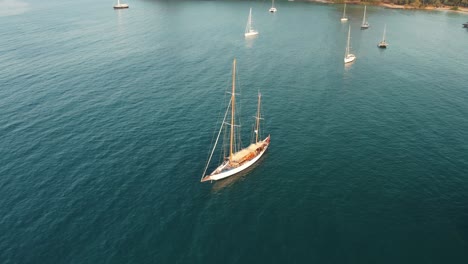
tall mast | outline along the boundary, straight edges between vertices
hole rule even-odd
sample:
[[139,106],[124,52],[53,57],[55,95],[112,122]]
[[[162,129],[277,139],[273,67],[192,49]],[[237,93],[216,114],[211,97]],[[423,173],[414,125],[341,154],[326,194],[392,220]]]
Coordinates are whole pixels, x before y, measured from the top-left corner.
[[385,41],[386,25],[386,23],[384,27],[383,40],[381,41]]
[[344,7],[343,18],[345,18],[345,13],[346,15],[345,11],[346,13],[346,4],[345,2]]
[[251,16],[252,12],[252,8],[250,8],[249,16],[248,21],[248,25],[249,33],[251,30],[251,18],[252,14]]
[[349,52],[350,38],[350,24],[349,26],[348,37],[347,41],[346,52],[345,56],[348,56]]
[[274,0],[272,0],[272,7],[274,7]]
[[231,120],[230,139],[230,151],[229,160],[232,161],[233,151],[234,132],[235,118],[235,84],[236,64],[236,60],[235,58],[233,62],[232,79],[232,84],[231,107]]
[[260,116],[260,109],[261,99],[261,95],[259,92],[258,97],[258,105],[256,121],[256,139],[255,143],[258,143],[259,130]]
[[366,21],[366,5],[365,7],[364,14],[362,23],[363,25]]

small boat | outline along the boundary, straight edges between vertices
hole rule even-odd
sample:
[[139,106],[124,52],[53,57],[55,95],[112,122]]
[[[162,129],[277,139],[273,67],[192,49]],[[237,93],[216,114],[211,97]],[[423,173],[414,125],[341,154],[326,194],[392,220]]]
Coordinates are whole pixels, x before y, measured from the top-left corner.
[[386,24],[384,27],[384,31],[382,41],[379,42],[378,45],[379,48],[387,48],[388,44],[385,39],[386,28]]
[[356,59],[356,56],[355,55],[350,53],[350,25],[349,28],[347,42],[346,51],[344,59],[344,64],[352,62]]
[[254,30],[252,26],[252,8],[250,8],[250,10],[248,20],[245,31],[245,37],[248,37],[258,35],[258,31]]
[[[270,142],[270,134],[264,140],[259,140],[260,132],[260,124],[261,116],[260,112],[261,98],[261,93],[258,94],[258,98],[257,113],[255,117],[256,121],[254,129],[255,139],[247,148],[242,148],[240,145],[240,132],[239,125],[236,125],[235,119],[236,113],[236,95],[235,91],[236,85],[236,61],[234,58],[232,73],[232,90],[230,102],[227,108],[212,151],[208,159],[207,164],[201,178],[201,182],[218,180],[223,179],[241,172],[245,170],[257,162],[268,149]],[[221,134],[224,129],[226,131],[229,125],[229,143],[228,158],[223,154],[224,160],[211,174],[206,175],[207,170],[216,148]],[[231,112],[230,117],[230,123],[226,122],[229,112]]]
[[345,22],[349,20],[348,19],[346,16],[346,2],[344,5],[344,9],[342,19],[341,17],[341,22]]
[[463,28],[468,28],[468,22],[461,25],[463,25]]
[[368,21],[366,19],[366,7],[365,5],[363,20],[361,25],[361,29],[368,29],[369,27]]
[[272,6],[269,10],[269,12],[273,13],[277,12],[277,10],[274,5],[274,0],[272,0]]
[[120,0],[117,0],[117,4],[112,7],[115,9],[124,9],[129,8],[129,5],[127,4],[122,4],[121,5]]

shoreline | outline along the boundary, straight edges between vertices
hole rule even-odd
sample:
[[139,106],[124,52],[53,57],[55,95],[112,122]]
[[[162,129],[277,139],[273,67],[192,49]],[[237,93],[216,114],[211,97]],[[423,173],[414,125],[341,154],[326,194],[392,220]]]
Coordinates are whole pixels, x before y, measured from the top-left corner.
[[[418,10],[439,11],[448,11],[466,14],[468,14],[468,8],[464,7],[458,7],[458,10],[451,10],[452,6],[447,6],[437,7],[433,6],[415,7],[411,5],[397,5],[397,4],[381,2],[377,3],[366,3],[355,1],[347,1],[346,4],[356,5],[360,5],[364,4],[385,7],[383,8],[396,9]],[[305,1],[312,2],[328,4],[345,4],[343,3],[335,3],[334,1],[330,0],[307,0]]]
[[409,5],[397,5],[390,3],[379,3],[376,5],[391,9],[405,9],[420,10],[439,11],[449,11],[463,13],[468,13],[468,8],[460,7],[459,6],[457,10],[451,10],[452,6],[444,6],[440,7],[430,6],[419,7],[419,8]]

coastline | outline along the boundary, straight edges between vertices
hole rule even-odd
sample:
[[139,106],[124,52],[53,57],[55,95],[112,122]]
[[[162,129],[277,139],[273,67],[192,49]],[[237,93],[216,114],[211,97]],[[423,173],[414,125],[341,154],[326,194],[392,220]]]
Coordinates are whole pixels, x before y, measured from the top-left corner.
[[379,3],[376,5],[392,9],[404,9],[423,10],[427,10],[434,11],[432,10],[439,11],[449,11],[463,13],[467,13],[468,15],[468,8],[460,7],[459,6],[457,10],[451,10],[452,6],[445,6],[439,7],[431,6],[419,7],[419,8],[409,5],[397,5],[390,3]]
[[[452,6],[447,6],[437,7],[433,6],[417,7],[410,5],[397,5],[392,3],[388,3],[381,2],[377,3],[365,3],[368,5],[373,5],[391,9],[400,9],[419,10],[440,11],[448,11],[461,13],[468,14],[468,8],[464,7],[460,7],[459,6],[457,10],[451,10]],[[309,2],[314,2],[328,4],[344,4],[342,3],[335,3],[334,1],[328,0],[306,0]],[[359,5],[363,4],[363,2],[355,1],[348,1],[345,3],[353,5]]]

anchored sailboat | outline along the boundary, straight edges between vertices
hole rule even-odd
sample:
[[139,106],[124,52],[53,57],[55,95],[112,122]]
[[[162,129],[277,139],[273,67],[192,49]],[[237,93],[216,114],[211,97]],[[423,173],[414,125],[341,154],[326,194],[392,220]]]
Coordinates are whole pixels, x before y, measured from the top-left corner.
[[273,13],[277,12],[277,10],[274,5],[274,0],[272,0],[272,6],[269,10],[269,12]]
[[346,51],[344,59],[344,64],[352,62],[356,59],[356,56],[355,55],[350,53],[350,25],[349,28],[347,42]]
[[342,19],[341,17],[341,22],[345,22],[349,20],[348,19],[346,16],[346,2],[344,5],[344,9]]
[[[236,62],[235,58],[233,62],[232,79],[232,90],[230,102],[226,111],[212,151],[210,155],[206,166],[201,178],[201,182],[217,180],[223,179],[243,171],[258,161],[267,149],[270,143],[270,135],[263,140],[259,141],[260,131],[260,120],[262,119],[260,113],[261,95],[259,92],[255,128],[255,141],[246,148],[237,147],[236,141],[237,136],[236,133],[236,127],[238,127],[235,123],[236,98],[235,89]],[[207,170],[214,153],[220,137],[221,133],[227,124],[230,126],[229,139],[229,157],[224,157],[224,161],[211,174],[206,175]],[[228,116],[229,110],[231,111],[231,119],[230,124],[225,123]]]
[[250,8],[249,16],[248,19],[245,31],[245,37],[248,37],[258,35],[258,31],[254,30],[252,26],[252,8]]
[[365,5],[363,20],[361,25],[361,29],[368,29],[369,27],[368,21],[366,19],[366,7]]
[[122,9],[129,8],[129,5],[127,4],[122,4],[121,5],[120,0],[117,0],[117,4],[112,7],[115,9]]
[[385,39],[386,28],[386,24],[384,27],[384,31],[382,41],[379,42],[378,45],[379,48],[387,48],[388,44]]

